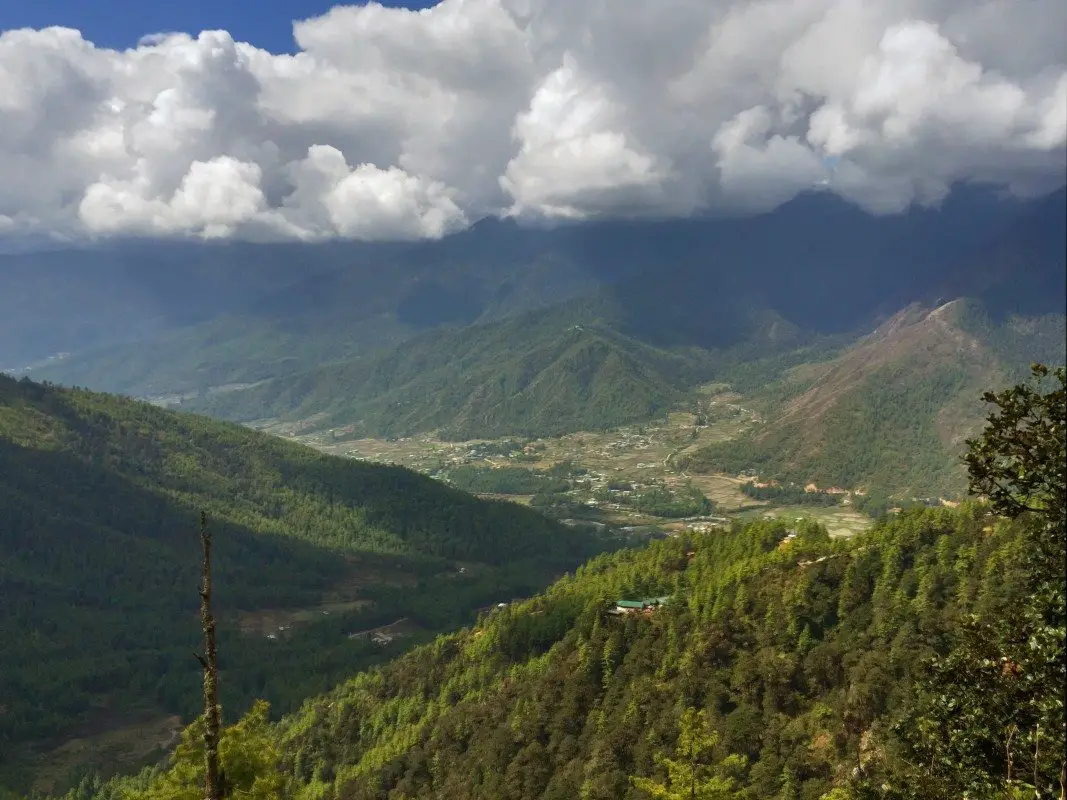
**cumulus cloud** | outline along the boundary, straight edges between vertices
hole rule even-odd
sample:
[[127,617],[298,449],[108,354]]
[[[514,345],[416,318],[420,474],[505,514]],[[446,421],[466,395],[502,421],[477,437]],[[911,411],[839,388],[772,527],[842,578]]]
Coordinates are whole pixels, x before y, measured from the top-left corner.
[[[350,170],[341,152],[333,147],[318,145],[309,149],[307,158],[292,167],[295,190],[285,203],[309,218],[297,222],[303,230],[312,229],[320,220],[325,221],[341,236],[361,239],[439,237],[465,226],[467,222],[465,215],[452,199],[452,192],[442,183],[410,175],[395,166],[384,170],[372,164],[362,164]],[[323,213],[317,213],[320,203]],[[323,233],[331,232],[329,226]]]
[[1067,4],[1058,0],[641,0],[448,0],[419,12],[370,5],[335,8],[323,16],[293,23],[299,53],[277,56],[221,32],[146,35],[134,49],[100,49],[70,29],[14,30],[0,33],[0,236],[84,237],[118,235],[317,239],[338,237],[363,239],[440,237],[490,213],[540,219],[764,211],[829,178],[827,188],[875,213],[896,213],[915,203],[937,203],[959,181],[988,182],[1025,196],[1062,186],[1067,158],[1067,68],[1060,35],[1067,26]]

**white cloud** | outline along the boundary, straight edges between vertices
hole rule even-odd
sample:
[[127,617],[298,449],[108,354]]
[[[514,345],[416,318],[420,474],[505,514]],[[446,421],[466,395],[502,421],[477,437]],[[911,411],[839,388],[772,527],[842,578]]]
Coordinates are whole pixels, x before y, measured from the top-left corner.
[[372,164],[362,164],[350,171],[341,151],[329,146],[311,147],[306,159],[294,166],[296,209],[303,211],[320,203],[333,229],[341,236],[362,239],[386,238],[399,239],[430,237],[436,238],[466,226],[468,222],[463,212],[452,199],[452,192],[440,182],[410,175],[396,167],[381,169]]
[[657,205],[662,202],[661,189],[669,172],[657,164],[657,158],[634,144],[626,130],[626,109],[621,102],[609,98],[606,86],[583,79],[574,58],[565,53],[562,66],[547,76],[534,93],[528,109],[519,114],[512,134],[521,149],[510,162],[501,181],[502,188],[515,200],[511,212],[578,219],[616,210],[645,200]]
[[88,187],[78,209],[79,218],[89,230],[99,233],[169,234],[190,233],[208,238],[230,237],[245,223],[254,222],[266,212],[264,195],[260,188],[261,171],[258,164],[238,161],[230,156],[220,156],[207,162],[193,161],[175,192],[167,198],[153,196],[151,181],[144,175],[149,171],[143,158],[137,163],[139,176],[130,180],[103,180]]
[[987,181],[1026,195],[1063,184],[1067,138],[1067,66],[1061,43],[1067,10],[1060,0],[631,0],[446,0],[429,11],[414,12],[377,6],[339,7],[320,17],[294,23],[297,55],[274,55],[219,32],[150,35],[128,51],[102,50],[67,28],[5,31],[0,41],[0,235],[104,236],[122,234],[257,238],[402,238],[442,236],[488,214],[562,218],[770,209],[824,178],[826,155],[841,157],[829,189],[879,214],[939,201],[958,180]]

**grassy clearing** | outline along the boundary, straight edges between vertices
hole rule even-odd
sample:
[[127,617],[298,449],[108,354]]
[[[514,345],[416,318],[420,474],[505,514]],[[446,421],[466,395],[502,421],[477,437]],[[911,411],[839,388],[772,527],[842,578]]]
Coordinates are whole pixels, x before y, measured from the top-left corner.
[[116,714],[111,712],[103,712],[58,746],[33,753],[27,761],[36,777],[32,789],[45,793],[69,783],[71,777],[87,769],[99,770],[104,775],[155,759],[176,743],[182,728],[180,717],[146,710],[139,713]]
[[846,507],[830,507],[789,505],[775,507],[769,506],[748,509],[738,514],[742,519],[763,517],[767,518],[794,519],[805,518],[815,520],[826,527],[832,537],[849,537],[861,533],[871,527],[874,523],[873,519]]
[[314,607],[297,609],[274,609],[237,612],[237,622],[242,633],[250,635],[269,635],[284,636],[295,626],[308,623],[324,615],[346,613],[372,605],[370,600],[352,600],[345,602],[323,603]]

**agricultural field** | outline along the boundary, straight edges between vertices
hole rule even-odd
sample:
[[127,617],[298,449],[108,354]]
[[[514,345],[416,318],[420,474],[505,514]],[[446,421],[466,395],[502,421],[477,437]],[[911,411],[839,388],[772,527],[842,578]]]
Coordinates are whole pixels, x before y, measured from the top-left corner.
[[794,505],[747,509],[736,516],[744,520],[760,517],[790,520],[805,518],[817,521],[826,528],[831,537],[839,538],[849,537],[862,532],[871,526],[872,521],[868,516],[845,507],[818,507]]
[[[306,433],[316,421],[277,424],[267,420],[255,426],[264,431],[299,441],[331,454],[380,463],[398,464],[447,481],[460,468],[523,470],[543,474],[566,465],[572,488],[566,493],[572,504],[581,508],[580,520],[638,533],[703,530],[734,518],[771,517],[819,519],[835,536],[849,536],[868,528],[873,521],[845,505],[824,507],[784,505],[753,499],[742,492],[742,485],[755,479],[753,475],[690,474],[678,466],[683,456],[712,443],[732,440],[764,421],[758,412],[746,406],[743,397],[720,383],[703,386],[690,410],[674,410],[660,421],[597,432],[579,432],[552,438],[448,441],[429,435],[390,439],[348,439],[344,428]],[[699,493],[714,504],[714,511],[680,519],[646,512],[628,502],[633,496],[652,489],[674,493]],[[534,494],[481,490],[456,483],[478,495],[537,505]],[[566,511],[558,510],[557,516],[566,518]],[[628,485],[624,490],[607,488]]]

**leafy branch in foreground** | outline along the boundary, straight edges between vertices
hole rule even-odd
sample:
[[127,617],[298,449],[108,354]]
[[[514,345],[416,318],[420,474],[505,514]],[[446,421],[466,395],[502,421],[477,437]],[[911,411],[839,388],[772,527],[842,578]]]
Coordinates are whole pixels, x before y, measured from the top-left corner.
[[[1067,452],[1064,445],[1067,432],[1067,369],[1035,364],[1031,368],[1034,377],[1029,384],[1020,384],[999,393],[987,392],[982,398],[998,408],[987,417],[987,426],[981,437],[968,441],[969,450],[964,458],[969,474],[969,491],[974,494],[986,495],[996,513],[1013,518],[1029,511],[1046,519],[1048,530],[1060,533],[1058,542],[1041,542],[1061,548],[1067,502]],[[1042,394],[1042,384],[1051,375],[1060,386]],[[1042,553],[1048,556],[1059,555],[1054,551]]]

